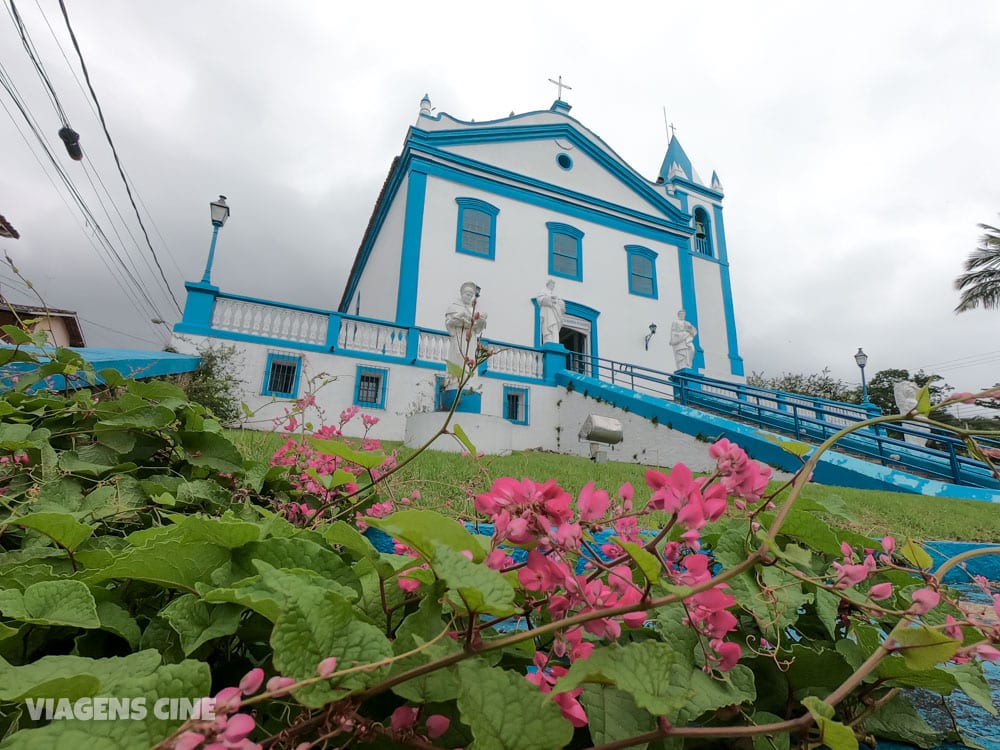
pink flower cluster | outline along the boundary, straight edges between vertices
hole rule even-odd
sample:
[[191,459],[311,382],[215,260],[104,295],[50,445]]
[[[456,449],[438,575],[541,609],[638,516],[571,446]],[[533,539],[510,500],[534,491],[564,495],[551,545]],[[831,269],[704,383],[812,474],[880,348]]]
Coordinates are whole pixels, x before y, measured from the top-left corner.
[[253,716],[246,713],[238,713],[244,696],[252,695],[261,689],[264,679],[264,671],[255,667],[242,678],[238,686],[225,688],[218,693],[213,700],[203,698],[202,716],[208,714],[207,708],[211,707],[216,717],[212,720],[196,718],[187,724],[185,729],[172,739],[171,749],[177,750],[261,750],[262,746],[248,738],[256,726]]
[[435,739],[443,735],[450,726],[450,718],[440,714],[431,714],[424,722],[423,737],[417,732],[417,728],[420,712],[418,708],[407,706],[399,706],[390,717],[390,727],[393,733],[401,738],[414,737],[425,740]]

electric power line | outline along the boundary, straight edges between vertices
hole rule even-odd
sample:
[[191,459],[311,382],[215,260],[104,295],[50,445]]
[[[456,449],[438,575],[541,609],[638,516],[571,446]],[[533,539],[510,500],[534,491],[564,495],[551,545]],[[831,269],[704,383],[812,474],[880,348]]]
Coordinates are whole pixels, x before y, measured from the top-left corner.
[[151,254],[168,293],[178,312],[182,313],[180,305],[167,280],[162,267],[150,240],[149,235],[138,209],[137,205],[114,143],[109,131],[107,125],[100,102],[93,87],[83,55],[70,22],[64,0],[59,0],[59,5],[74,47],[77,53],[88,89],[97,108],[102,128],[113,154],[116,166],[122,179],[131,204],[133,208]]

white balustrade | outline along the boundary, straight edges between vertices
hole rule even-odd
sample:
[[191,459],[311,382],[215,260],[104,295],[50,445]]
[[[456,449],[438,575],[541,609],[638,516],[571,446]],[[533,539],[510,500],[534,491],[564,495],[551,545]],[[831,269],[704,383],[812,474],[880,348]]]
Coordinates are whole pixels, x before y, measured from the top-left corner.
[[490,348],[495,350],[494,354],[489,357],[487,368],[492,372],[540,379],[544,377],[544,364],[543,355],[535,350],[491,344]]
[[442,362],[446,361],[450,343],[450,337],[446,335],[432,333],[425,331],[420,331],[418,338],[418,359],[422,361],[437,362]]
[[386,356],[405,357],[407,349],[407,328],[390,325],[344,318],[341,324],[340,333],[336,348],[341,349],[370,352]]
[[215,302],[212,319],[212,328],[268,338],[279,338],[322,346],[326,341],[329,319],[327,315],[288,308],[220,297]]

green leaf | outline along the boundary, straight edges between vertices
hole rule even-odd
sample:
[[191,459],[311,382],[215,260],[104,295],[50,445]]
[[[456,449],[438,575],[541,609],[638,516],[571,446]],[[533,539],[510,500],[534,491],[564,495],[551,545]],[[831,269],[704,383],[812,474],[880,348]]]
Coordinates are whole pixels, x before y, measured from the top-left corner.
[[781,556],[797,567],[809,569],[813,560],[812,552],[807,548],[792,543],[788,543],[782,553]]
[[445,581],[449,589],[449,599],[456,608],[467,614],[489,614],[497,616],[507,616],[514,613],[514,590],[510,583],[497,571],[480,564],[476,564],[462,554],[441,543],[434,543],[433,548],[434,552],[431,566],[440,579]]
[[89,567],[100,566],[83,574],[82,579],[90,583],[97,583],[116,578],[148,581],[169,588],[178,588],[194,592],[196,583],[210,581],[212,573],[230,560],[230,551],[223,547],[177,535],[152,541],[141,547],[126,548],[111,555],[102,550],[78,553],[77,558]]
[[762,431],[758,431],[757,436],[777,445],[787,452],[800,458],[805,457],[809,452],[813,450],[814,446],[800,441],[790,439],[785,437]]
[[16,519],[11,522],[17,525],[36,530],[52,539],[60,546],[71,551],[75,550],[83,541],[90,537],[93,532],[93,527],[81,523],[69,513],[33,513]]
[[[175,421],[175,413],[165,406],[144,404],[131,408],[127,408],[121,413],[112,415],[102,419],[97,424],[101,426],[112,427],[133,428],[145,430],[154,430],[166,428]],[[124,398],[119,402],[124,404]]]
[[620,539],[615,540],[635,563],[643,574],[646,581],[653,583],[657,582],[661,577],[661,566],[659,560],[652,554],[638,544]]
[[[788,732],[780,732],[772,735],[758,735],[753,737],[753,746],[754,750],[789,750],[790,744],[790,738]],[[752,725],[759,726],[785,721],[777,715],[762,711],[756,711],[752,717]]]
[[959,687],[966,695],[977,703],[993,716],[997,716],[998,712],[993,702],[990,684],[984,676],[982,663],[971,662],[964,664],[949,664],[943,670],[955,677]]
[[235,571],[241,578],[255,574],[259,568],[254,561],[261,561],[276,568],[309,570],[315,572],[353,592],[349,598],[354,599],[360,595],[361,587],[356,574],[350,565],[332,550],[301,536],[287,538],[274,538],[261,542],[250,542],[233,553],[233,563]]
[[446,371],[451,377],[460,382],[464,376],[465,370],[464,366],[455,363],[448,360],[446,363]]
[[338,520],[327,526],[323,527],[322,532],[324,538],[329,544],[341,547],[355,559],[369,558],[373,560],[378,559],[379,554],[370,541],[353,526],[344,521]]
[[924,625],[916,627],[897,627],[892,631],[891,636],[899,645],[897,649],[902,656],[908,668],[919,671],[930,669],[942,662],[949,661],[960,645],[960,641],[950,638],[940,631],[934,630]]
[[71,739],[77,738],[81,732],[87,735],[86,743],[75,747],[100,748],[111,747],[127,750],[153,747],[176,730],[182,723],[181,719],[158,719],[153,708],[158,700],[172,698],[192,700],[209,692],[211,680],[208,664],[189,660],[180,663],[161,666],[151,673],[142,675],[130,674],[119,680],[102,682],[101,693],[119,698],[144,698],[147,709],[146,716],[140,720],[114,721],[80,721],[75,719],[56,721],[38,729],[25,729],[12,735],[3,745],[3,750],[47,750],[58,747],[74,750],[67,743],[66,734]]
[[100,627],[95,600],[87,585],[77,580],[56,580],[35,583],[27,587],[23,593],[15,589],[0,590],[0,611],[6,616],[21,622],[44,625],[61,625],[93,629]]
[[834,712],[834,707],[814,696],[808,696],[802,700],[802,704],[807,708],[814,719],[819,730],[821,741],[832,750],[858,750],[858,742],[852,729],[841,723],[833,720]]
[[158,652],[148,650],[122,657],[110,657],[95,659],[66,655],[46,656],[32,663],[15,667],[0,657],[0,701],[20,702],[29,697],[67,698],[71,700],[94,694],[104,686],[125,679],[130,675],[142,675],[152,673],[161,662]]
[[457,702],[462,722],[471,728],[477,750],[548,750],[565,747],[573,736],[573,728],[562,715],[558,705],[518,673],[491,667],[478,658],[461,662],[457,667],[462,687]]
[[469,551],[473,554],[473,562],[481,562],[486,555],[483,547],[466,528],[454,519],[431,510],[421,509],[409,509],[394,513],[384,518],[365,518],[366,523],[401,541],[416,550],[428,560],[433,560],[435,543],[440,543],[458,552]]
[[909,562],[918,568],[925,570],[930,569],[933,564],[933,560],[929,554],[919,545],[908,539],[902,546],[898,548],[899,553]]
[[883,706],[873,715],[864,720],[865,731],[885,740],[903,742],[923,748],[934,748],[940,746],[944,737],[943,733],[935,731],[917,711],[907,698],[902,695],[898,695]]
[[[438,638],[445,627],[440,600],[443,584],[439,583],[436,591],[430,591],[422,598],[418,610],[406,617],[398,629],[393,644],[394,653],[398,656],[423,646],[423,650],[392,663],[390,675],[398,675],[435,659],[443,657],[461,650],[461,646],[450,637]],[[406,699],[419,703],[441,702],[456,699],[461,689],[456,669],[447,668],[434,671],[411,679],[392,688],[393,692]]]
[[242,606],[231,604],[209,604],[192,595],[188,594],[177,598],[160,611],[160,616],[166,620],[179,636],[186,657],[195,651],[203,644],[213,639],[233,635],[239,627],[241,614],[244,610]]
[[[377,662],[392,656],[392,648],[384,633],[377,628],[360,620],[349,602],[338,594],[308,586],[284,603],[284,610],[275,623],[270,642],[273,649],[273,661],[276,668],[283,675],[299,679],[315,676],[318,664],[329,656],[336,656],[340,669]],[[295,697],[307,706],[318,707],[329,701],[346,695],[348,690],[362,688],[378,680],[387,672],[387,667],[367,672],[359,672],[341,678],[305,686],[294,691]],[[267,585],[278,588],[287,578],[281,572],[262,565],[262,578]]]
[[18,628],[13,628],[1,623],[0,624],[0,641],[7,639],[16,635],[20,632]]
[[6,422],[0,423],[0,448],[5,449],[14,449],[27,447],[28,436],[32,433],[34,428],[28,424],[21,424]]
[[918,413],[927,416],[931,412],[930,390],[928,385],[923,386],[917,394],[917,404],[916,408]]
[[108,601],[97,601],[97,610],[101,629],[118,635],[127,641],[132,649],[137,649],[142,634],[138,625],[125,608],[115,603]]
[[475,446],[470,439],[462,427],[457,423],[452,426],[452,431],[472,457],[477,456],[477,451]]
[[308,437],[307,440],[314,450],[326,455],[337,456],[351,463],[366,469],[376,468],[384,462],[385,456],[378,452],[364,451],[357,451],[341,441]]
[[[591,736],[595,745],[602,745],[630,738],[654,730],[656,726],[655,718],[647,711],[639,707],[628,693],[608,685],[589,684],[584,686],[583,691],[579,699],[587,714]],[[648,743],[631,746],[641,750],[647,747]]]
[[728,672],[719,676],[710,676],[700,669],[691,669],[689,684],[693,694],[679,715],[679,721],[689,723],[708,713],[724,707],[752,702],[756,699],[756,691],[754,675],[750,668],[738,663]]
[[614,685],[632,695],[637,705],[658,716],[667,716],[672,722],[694,693],[690,685],[691,661],[677,652],[672,644],[654,641],[645,641],[622,646],[616,644],[594,650],[588,659],[575,662],[552,690],[557,693],[571,690],[582,683],[591,682]]
[[0,327],[4,334],[6,339],[11,343],[18,346],[23,345],[35,345],[35,341],[32,336],[19,326],[11,324],[5,324]]
[[195,466],[202,466],[214,469],[220,472],[235,474],[243,474],[243,457],[233,443],[221,434],[203,431],[180,431],[178,436],[187,454],[187,462]]

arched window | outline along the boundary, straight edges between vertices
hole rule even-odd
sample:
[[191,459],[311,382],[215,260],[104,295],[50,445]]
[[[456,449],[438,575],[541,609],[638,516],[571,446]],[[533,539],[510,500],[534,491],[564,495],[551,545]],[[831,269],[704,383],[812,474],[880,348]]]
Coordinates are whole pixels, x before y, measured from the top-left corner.
[[458,218],[456,248],[457,252],[474,255],[492,260],[495,256],[496,232],[496,218],[499,212],[497,207],[478,199],[461,197],[456,199],[458,206]]
[[712,247],[711,234],[711,226],[708,214],[703,207],[697,207],[694,212],[695,240],[695,249],[697,253],[709,256],[714,256]]
[[655,263],[658,254],[647,248],[635,245],[626,245],[625,249],[627,253],[628,277],[628,286],[630,294],[658,299],[657,281]]

